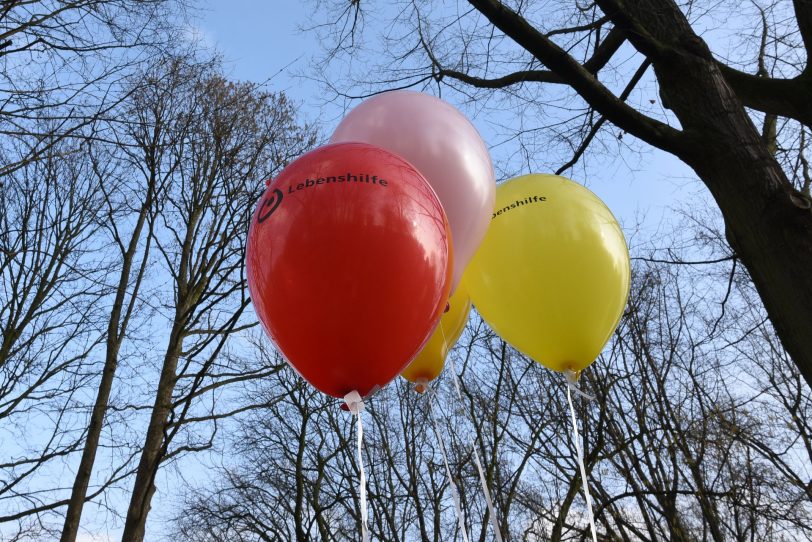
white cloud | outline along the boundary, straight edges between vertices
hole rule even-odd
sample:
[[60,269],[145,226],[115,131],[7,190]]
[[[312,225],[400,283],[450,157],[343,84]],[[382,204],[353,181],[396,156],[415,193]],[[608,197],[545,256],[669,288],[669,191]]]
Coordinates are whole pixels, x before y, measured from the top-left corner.
[[205,49],[214,50],[216,47],[216,40],[213,34],[199,26],[191,24],[186,24],[183,28],[182,36],[185,41],[195,44]]

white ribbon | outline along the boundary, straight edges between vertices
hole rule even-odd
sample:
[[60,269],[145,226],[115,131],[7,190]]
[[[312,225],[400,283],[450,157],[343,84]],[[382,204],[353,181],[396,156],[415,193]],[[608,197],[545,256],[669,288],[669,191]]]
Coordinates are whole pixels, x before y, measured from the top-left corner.
[[365,406],[363,399],[357,391],[352,391],[344,396],[344,401],[349,411],[354,414],[360,414],[360,412],[364,410]]
[[468,534],[466,530],[464,514],[460,502],[458,490],[451,473],[445,447],[434,415],[432,403],[432,394],[428,398],[429,402],[428,409],[434,432],[443,457],[446,471],[450,486],[459,526],[464,542],[469,542]]
[[588,486],[588,481],[580,442],[580,438],[577,426],[576,416],[571,397],[571,391],[573,387],[569,385],[569,374],[568,379],[567,397],[570,410],[573,429],[573,435],[582,482],[582,486],[584,491],[593,542],[597,542],[596,529],[593,514],[591,497]]
[[494,507],[490,494],[482,465],[476,448],[474,445],[473,450],[476,465],[479,475],[490,516],[491,523],[497,542],[502,542],[502,537],[498,525]]
[[570,369],[569,369],[564,372],[566,379],[566,384],[568,388],[579,396],[588,401],[594,400],[595,397],[581,390],[578,384],[578,373]]
[[[494,533],[495,538],[497,542],[502,542],[502,537],[499,528],[494,507],[488,487],[487,482],[476,447],[476,436],[472,448],[484,495],[490,516],[490,520]],[[449,356],[449,362],[458,399],[462,404],[462,397],[460,385],[453,358]]]
[[365,407],[363,400],[359,393],[355,390],[345,395],[344,400],[349,411],[357,416],[357,449],[360,474],[360,488],[359,486],[362,542],[369,542],[367,501],[366,478],[362,455],[363,429],[361,414]]

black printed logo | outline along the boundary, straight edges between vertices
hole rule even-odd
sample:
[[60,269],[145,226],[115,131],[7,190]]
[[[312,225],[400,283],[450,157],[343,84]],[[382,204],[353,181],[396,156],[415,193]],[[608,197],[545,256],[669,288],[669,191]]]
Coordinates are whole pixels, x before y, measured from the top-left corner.
[[258,213],[257,222],[261,223],[271,216],[281,203],[283,197],[283,193],[280,189],[276,188],[267,196],[266,196]]
[[495,211],[492,215],[492,219],[495,219],[496,217],[516,208],[525,205],[529,205],[535,203],[543,203],[548,199],[544,196],[529,196],[522,200],[517,200],[511,203],[506,205],[500,209]]
[[[349,172],[345,175],[338,175],[314,178],[307,178],[300,182],[295,184],[291,183],[286,188],[286,194],[295,194],[301,191],[321,187],[327,185],[353,185],[357,186],[366,185],[373,185],[388,188],[390,181],[373,174],[365,173],[353,173]],[[270,217],[280,205],[283,198],[284,192],[279,188],[275,188],[266,196],[257,214],[257,222],[261,223]]]

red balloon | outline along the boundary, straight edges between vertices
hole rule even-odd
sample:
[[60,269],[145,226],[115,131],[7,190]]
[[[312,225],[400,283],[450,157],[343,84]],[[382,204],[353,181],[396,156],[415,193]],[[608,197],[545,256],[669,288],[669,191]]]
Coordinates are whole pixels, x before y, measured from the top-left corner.
[[285,358],[310,384],[325,393],[340,398],[354,390],[365,397],[388,383],[404,369],[426,342],[444,310],[449,293],[452,262],[448,222],[433,189],[416,169],[399,156],[376,146],[360,143],[341,143],[322,147],[307,153],[289,165],[268,186],[255,211],[248,236],[246,265],[249,289],[258,318]]

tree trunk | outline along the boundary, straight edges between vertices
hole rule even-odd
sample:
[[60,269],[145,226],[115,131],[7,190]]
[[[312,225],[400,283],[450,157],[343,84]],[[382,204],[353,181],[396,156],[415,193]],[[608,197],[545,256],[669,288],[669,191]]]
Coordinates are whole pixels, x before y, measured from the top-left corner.
[[[77,536],[84,504],[93,468],[118,361],[119,352],[126,330],[128,315],[126,310],[123,322],[122,313],[133,263],[148,212],[152,205],[152,192],[150,188],[140,211],[136,225],[126,251],[123,255],[122,267],[107,332],[105,361],[95,403],[91,415],[86,442],[74,482],[61,537],[59,542],[74,542]],[[137,275],[136,284],[130,298],[130,304],[134,303],[147,259],[146,253]]]
[[112,352],[108,343],[108,349],[103,370],[102,376],[88,429],[88,435],[74,482],[62,531],[60,542],[74,542],[77,536],[84,504],[103,426],[103,421],[107,408],[111,389],[118,360],[118,347]]
[[675,153],[693,168],[712,194],[724,217],[728,242],[748,270],[783,346],[792,357],[808,383],[812,385],[812,266],[812,203],[809,198],[793,188],[785,174],[763,141],[741,102],[725,79],[706,44],[693,31],[684,15],[672,0],[598,0],[599,5],[627,35],[636,48],[652,60],[664,105],[674,112],[682,125],[684,142]]
[[144,445],[137,472],[122,536],[122,542],[142,542],[144,538],[146,521],[155,489],[155,478],[168,443],[164,442],[164,434],[172,407],[172,397],[176,379],[176,370],[182,347],[181,325],[176,318],[170,337],[166,353]]

